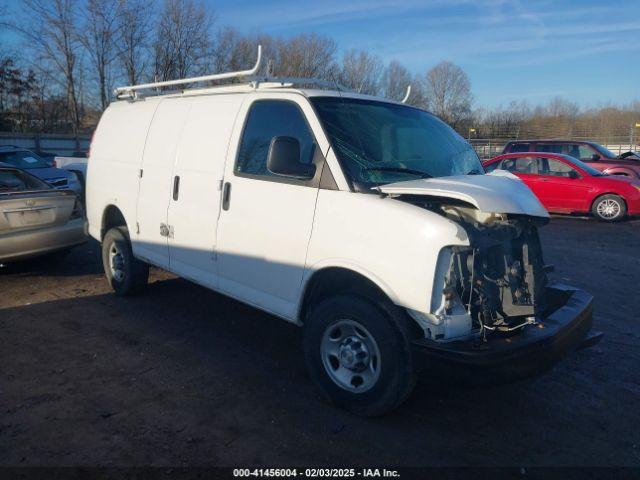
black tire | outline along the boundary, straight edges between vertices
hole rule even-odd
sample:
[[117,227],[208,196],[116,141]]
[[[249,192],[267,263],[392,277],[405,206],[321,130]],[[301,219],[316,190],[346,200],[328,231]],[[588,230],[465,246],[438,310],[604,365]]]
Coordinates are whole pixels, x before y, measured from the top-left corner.
[[[120,226],[111,229],[105,234],[102,245],[102,258],[105,275],[109,283],[116,294],[123,296],[135,295],[143,291],[148,282],[149,268],[148,264],[137,259],[133,256],[127,228]],[[111,267],[111,251],[115,248],[120,256],[118,260],[118,267],[114,276],[114,271]]]
[[592,208],[592,214],[599,220],[607,222],[615,222],[623,219],[626,215],[627,208],[624,200],[620,196],[612,194],[599,196],[593,203]]
[[[337,406],[360,416],[376,416],[384,414],[396,408],[409,396],[415,384],[415,376],[410,348],[411,331],[406,317],[388,302],[381,302],[357,295],[337,295],[324,300],[313,308],[305,323],[304,330],[304,347],[306,364],[312,378],[328,401]],[[348,391],[329,375],[329,366],[325,367],[321,347],[325,333],[346,319],[357,322],[375,339],[380,354],[378,378],[367,391],[360,392]]]

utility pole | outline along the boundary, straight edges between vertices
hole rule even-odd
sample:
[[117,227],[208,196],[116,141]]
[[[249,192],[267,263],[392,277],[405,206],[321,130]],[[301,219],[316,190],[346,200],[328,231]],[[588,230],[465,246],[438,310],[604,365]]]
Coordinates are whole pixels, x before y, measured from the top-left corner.
[[640,128],[640,122],[636,121],[636,123],[631,125],[630,137],[630,141],[629,150],[634,150],[635,144],[635,130],[636,128]]

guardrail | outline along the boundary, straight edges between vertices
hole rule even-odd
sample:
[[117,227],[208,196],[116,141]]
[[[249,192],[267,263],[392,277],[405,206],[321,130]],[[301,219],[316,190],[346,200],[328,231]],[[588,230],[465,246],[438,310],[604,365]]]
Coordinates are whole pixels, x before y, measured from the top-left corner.
[[90,139],[90,135],[42,134],[5,133],[0,132],[0,145],[13,145],[31,150],[48,152],[63,156],[73,156],[78,152],[85,153],[89,150]]

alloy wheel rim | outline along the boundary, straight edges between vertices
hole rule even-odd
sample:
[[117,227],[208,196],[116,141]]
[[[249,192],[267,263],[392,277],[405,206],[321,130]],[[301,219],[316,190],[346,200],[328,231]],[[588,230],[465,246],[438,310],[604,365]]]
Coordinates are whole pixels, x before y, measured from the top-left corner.
[[597,211],[600,216],[607,219],[611,219],[615,218],[620,214],[621,208],[620,204],[615,200],[611,199],[607,199],[600,202],[597,207]]
[[325,370],[333,382],[340,387],[350,392],[361,393],[368,391],[375,385],[380,375],[381,367],[381,357],[379,348],[375,339],[365,327],[357,321],[349,319],[340,319],[328,326],[323,335],[321,342],[321,357]]
[[124,258],[120,250],[114,243],[109,250],[109,265],[111,273],[112,278],[119,282],[123,280],[125,275],[124,270]]

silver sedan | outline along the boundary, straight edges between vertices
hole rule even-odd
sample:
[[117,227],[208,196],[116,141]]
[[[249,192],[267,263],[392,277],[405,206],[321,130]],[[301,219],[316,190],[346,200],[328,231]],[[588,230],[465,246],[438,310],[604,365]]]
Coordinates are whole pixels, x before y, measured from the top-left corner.
[[58,190],[34,176],[20,169],[4,164],[0,164],[0,263],[20,260],[71,247],[86,242],[84,210],[76,194],[70,190]]

